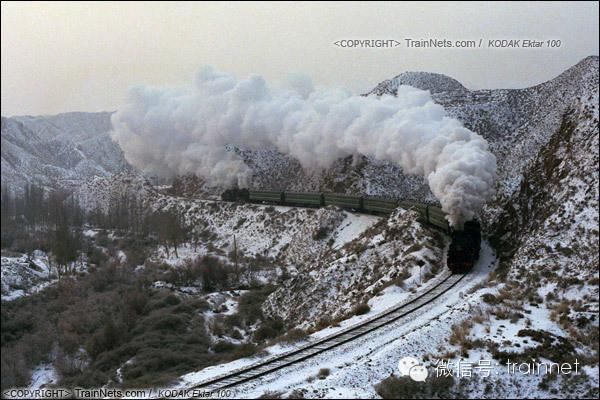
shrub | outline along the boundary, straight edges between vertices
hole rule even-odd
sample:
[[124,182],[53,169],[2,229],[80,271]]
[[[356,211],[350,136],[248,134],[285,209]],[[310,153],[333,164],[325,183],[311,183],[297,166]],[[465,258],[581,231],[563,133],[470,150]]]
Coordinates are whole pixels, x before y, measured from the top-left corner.
[[319,329],[323,329],[331,325],[332,324],[332,320],[330,316],[328,315],[324,315],[317,321],[316,326],[316,328]]
[[281,399],[283,394],[283,392],[271,391],[267,391],[262,394],[262,395],[257,398],[260,399]]
[[243,217],[240,217],[235,225],[233,229],[236,230],[242,226],[246,221],[247,219]]
[[286,333],[282,338],[282,342],[283,341],[290,343],[291,343],[303,340],[307,338],[308,337],[308,333],[307,332],[303,330],[298,328],[294,328]]
[[273,320],[268,320],[262,323],[258,329],[254,332],[253,339],[259,342],[276,337],[283,329],[284,327],[283,321],[279,319]]
[[152,331],[165,331],[175,333],[181,333],[185,332],[187,325],[187,317],[180,315],[173,315],[169,309],[161,309],[153,312],[148,316],[143,318],[137,325],[132,333],[137,334]]
[[105,262],[108,258],[104,252],[100,249],[94,246],[92,246],[88,252],[87,255],[89,264],[99,265]]
[[105,385],[109,378],[106,374],[100,371],[94,369],[90,369],[82,372],[82,373],[75,376],[69,377],[63,377],[61,384],[68,386],[73,386],[77,385],[84,388],[99,387]]
[[481,297],[484,302],[490,304],[495,305],[499,303],[497,297],[490,293],[486,293],[481,296]]
[[402,288],[406,287],[404,281],[409,278],[411,277],[411,275],[409,271],[405,269],[403,269],[395,278],[389,281],[385,282],[381,289],[384,289],[392,285],[394,285]]
[[363,315],[369,312],[370,311],[370,307],[369,305],[365,303],[362,303],[357,305],[352,309],[352,313],[355,315]]
[[272,286],[265,286],[265,287],[248,291],[241,295],[239,299],[238,312],[246,325],[249,326],[263,318],[262,309],[262,304],[268,296],[275,288]]
[[322,226],[318,228],[312,235],[313,240],[321,240],[327,237],[329,233],[329,231],[328,227]]
[[383,399],[411,399],[451,398],[451,389],[454,385],[454,380],[452,376],[444,377],[438,377],[434,375],[429,376],[425,382],[419,382],[412,380],[409,376],[397,377],[392,375],[375,386],[376,391]]
[[449,339],[450,344],[456,345],[460,345],[466,341],[470,331],[472,324],[470,320],[463,320],[461,323],[452,325],[452,332]]
[[290,399],[302,399],[306,398],[304,396],[305,391],[301,389],[294,389],[288,396],[287,398]]
[[231,329],[232,328],[237,327],[241,327],[243,319],[239,313],[229,315],[225,316],[225,317],[223,321],[225,325],[226,326]]
[[212,292],[218,290],[225,290],[229,289],[229,285],[228,285],[231,273],[232,272],[229,267],[222,263],[218,258],[210,256],[205,256],[196,261],[193,268],[199,271],[199,275],[202,280],[203,290],[207,292]]
[[166,305],[177,305],[181,303],[181,301],[177,296],[173,294],[169,294],[165,299],[164,302]]
[[146,291],[137,289],[137,290],[129,291],[125,293],[123,298],[124,308],[130,310],[137,315],[141,315],[144,311],[149,299]]
[[324,379],[328,376],[330,375],[330,369],[328,368],[322,368],[318,371],[317,378],[320,379]]
[[235,344],[232,343],[224,340],[220,340],[212,346],[212,350],[217,353],[220,353],[229,352],[235,348]]
[[236,346],[233,350],[232,355],[229,359],[235,359],[240,358],[249,357],[256,354],[258,352],[259,348],[259,347],[253,344],[243,344]]
[[1,353],[1,385],[3,390],[7,388],[19,386],[22,387],[27,386],[30,382],[31,374],[26,362],[18,350],[12,349],[5,350],[4,347]]

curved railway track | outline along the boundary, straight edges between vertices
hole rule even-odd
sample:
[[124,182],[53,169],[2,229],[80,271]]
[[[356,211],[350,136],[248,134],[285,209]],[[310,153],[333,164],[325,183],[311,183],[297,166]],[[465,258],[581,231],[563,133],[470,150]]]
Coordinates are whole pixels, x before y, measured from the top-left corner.
[[465,275],[461,274],[452,274],[446,270],[440,282],[425,292],[408,299],[404,302],[372,317],[360,323],[346,328],[330,335],[303,345],[293,350],[280,354],[259,362],[224,374],[205,381],[187,389],[200,389],[211,392],[230,388],[253,380],[289,366],[296,364],[356,339],[392,323],[418,310],[443,295],[461,281]]

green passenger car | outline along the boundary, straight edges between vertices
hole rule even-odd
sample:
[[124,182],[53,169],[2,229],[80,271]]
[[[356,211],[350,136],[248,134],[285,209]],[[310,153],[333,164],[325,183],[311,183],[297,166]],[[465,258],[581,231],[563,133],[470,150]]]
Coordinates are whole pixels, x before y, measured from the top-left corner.
[[319,207],[324,204],[323,197],[322,193],[295,192],[286,192],[284,193],[285,203],[287,205],[316,206]]
[[324,193],[324,204],[327,206],[331,205],[336,206],[347,209],[354,209],[358,210],[362,209],[362,197],[358,196],[352,196],[335,193]]
[[371,197],[363,197],[363,207],[365,211],[380,213],[384,213],[388,214],[393,212],[397,208],[398,204],[395,200],[386,199]]
[[283,192],[279,191],[262,191],[251,190],[249,193],[249,200],[252,202],[260,202],[265,201],[263,202],[283,203]]

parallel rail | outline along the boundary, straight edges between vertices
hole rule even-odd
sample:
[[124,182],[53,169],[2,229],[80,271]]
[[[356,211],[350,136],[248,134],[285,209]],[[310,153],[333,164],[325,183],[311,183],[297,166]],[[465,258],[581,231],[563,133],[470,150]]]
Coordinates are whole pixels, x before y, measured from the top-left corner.
[[465,275],[459,274],[452,274],[447,271],[441,281],[424,293],[408,299],[403,303],[374,316],[358,324],[354,325],[285,353],[277,355],[259,362],[224,374],[205,381],[188,389],[200,389],[208,391],[215,391],[230,388],[245,383],[287,367],[301,362],[346,343],[347,343],[392,323],[413,313],[443,295],[461,281]]

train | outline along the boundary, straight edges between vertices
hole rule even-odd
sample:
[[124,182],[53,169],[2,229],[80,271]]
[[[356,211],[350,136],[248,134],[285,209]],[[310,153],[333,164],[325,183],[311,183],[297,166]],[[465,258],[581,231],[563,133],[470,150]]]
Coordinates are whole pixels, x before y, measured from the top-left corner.
[[266,190],[228,189],[223,192],[221,196],[223,201],[240,201],[254,203],[266,203],[289,206],[313,207],[336,206],[347,210],[366,213],[387,215],[393,212],[396,208],[400,207],[417,211],[423,218],[428,223],[441,229],[450,234],[450,227],[445,217],[445,213],[438,207],[427,205],[412,201],[401,201],[371,196],[355,196],[336,193],[318,192],[320,193]]
[[441,230],[450,235],[451,243],[449,247],[447,265],[453,273],[465,273],[470,270],[478,258],[481,241],[480,226],[476,220],[466,222],[463,230],[452,229],[445,217],[445,213],[438,207],[424,204],[413,201],[390,199],[370,196],[354,196],[337,193],[319,192],[302,192],[271,190],[253,190],[236,188],[225,190],[221,196],[222,200],[234,202],[264,203],[290,206],[313,207],[335,206],[351,211],[374,214],[387,215],[393,212],[396,208],[400,207],[417,211],[424,222]]

